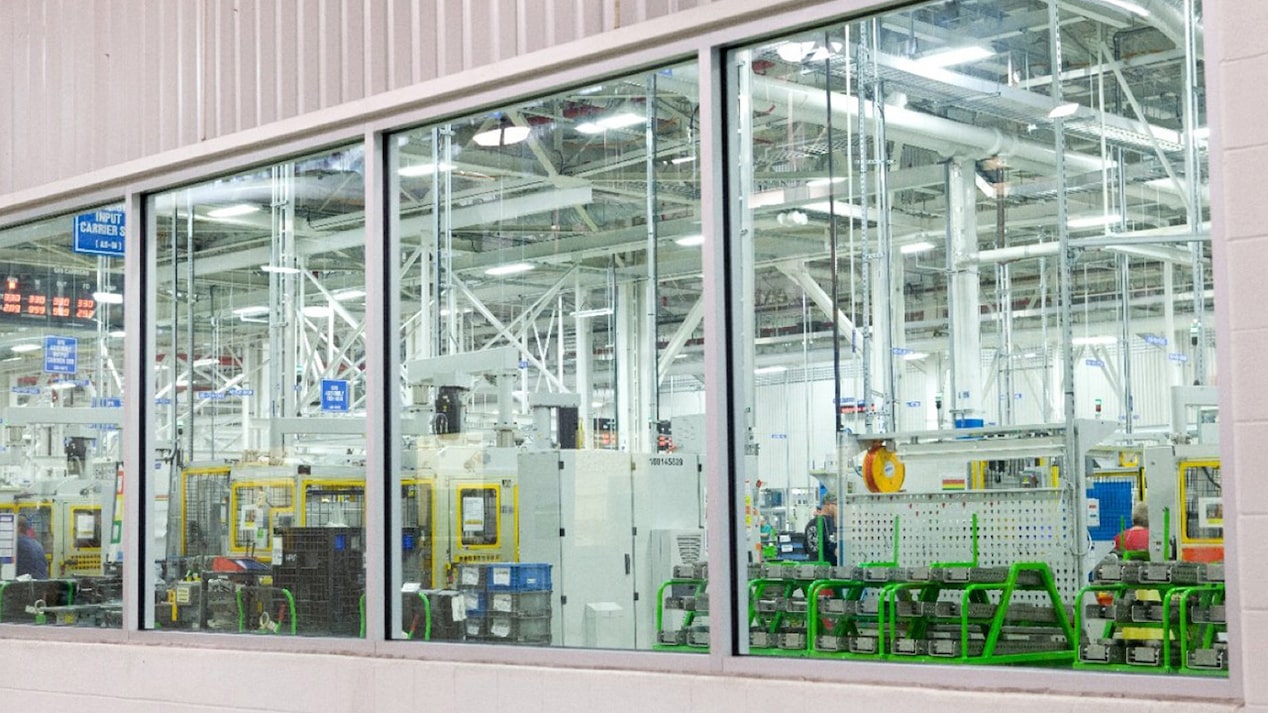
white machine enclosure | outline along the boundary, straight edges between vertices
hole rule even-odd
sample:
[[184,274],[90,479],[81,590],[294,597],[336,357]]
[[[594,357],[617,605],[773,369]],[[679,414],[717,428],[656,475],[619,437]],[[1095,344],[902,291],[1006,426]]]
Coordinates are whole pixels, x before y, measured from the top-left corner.
[[701,520],[701,481],[698,455],[636,454],[595,450],[558,450],[522,454],[519,461],[521,530],[520,561],[549,563],[552,567],[553,591],[552,643],[558,646],[613,648],[651,647],[654,638],[655,596],[660,584],[670,577],[681,534],[699,531]]
[[662,583],[671,578],[674,564],[694,564],[705,559],[703,470],[701,457],[694,454],[670,453],[666,454],[633,454],[634,557],[635,571],[635,646],[649,649],[655,642],[657,634],[655,618],[658,592]]

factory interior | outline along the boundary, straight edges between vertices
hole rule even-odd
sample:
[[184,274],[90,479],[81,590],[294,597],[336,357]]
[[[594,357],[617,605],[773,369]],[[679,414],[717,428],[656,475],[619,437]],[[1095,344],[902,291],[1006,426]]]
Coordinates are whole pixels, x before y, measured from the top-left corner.
[[[720,105],[701,115],[702,67],[689,58],[388,132],[380,147],[359,138],[149,192],[137,206],[114,203],[0,229],[0,378],[10,384],[0,454],[0,622],[21,626],[123,628],[126,606],[140,609],[140,629],[239,636],[262,648],[276,637],[356,637],[431,643],[708,653],[717,627],[740,632],[737,654],[826,660],[1049,667],[1173,676],[1227,677],[1229,671],[1201,8],[1192,0],[935,0],[751,41],[723,52]],[[122,575],[127,430],[148,456],[141,474],[143,602],[132,602]],[[738,557],[730,579],[709,581],[727,553],[708,550],[712,528],[730,528]],[[367,567],[369,524],[387,532],[386,562]],[[732,621],[710,620],[710,601],[730,592],[740,601]],[[127,280],[122,238],[125,219],[142,277]],[[387,602],[367,601],[367,571],[386,575]],[[712,492],[706,472],[723,457],[731,492]],[[732,501],[730,522],[705,521],[713,498]],[[367,608],[386,607],[387,631],[367,630]],[[140,399],[143,422],[124,420],[124,400]],[[716,389],[734,413],[707,412]],[[21,571],[35,545],[44,569]],[[384,488],[381,511],[366,496]]]

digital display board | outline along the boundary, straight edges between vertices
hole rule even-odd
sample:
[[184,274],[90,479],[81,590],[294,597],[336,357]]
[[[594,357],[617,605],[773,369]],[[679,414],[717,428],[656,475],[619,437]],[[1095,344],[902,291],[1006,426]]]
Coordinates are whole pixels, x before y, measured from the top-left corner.
[[94,327],[98,304],[93,295],[96,290],[95,280],[87,270],[59,267],[40,268],[35,266],[0,263],[0,321],[18,321],[36,324]]

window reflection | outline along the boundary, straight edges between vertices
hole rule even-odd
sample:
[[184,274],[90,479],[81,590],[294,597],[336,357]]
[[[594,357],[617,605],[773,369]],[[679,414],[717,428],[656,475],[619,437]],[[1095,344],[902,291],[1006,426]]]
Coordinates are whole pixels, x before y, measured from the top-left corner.
[[154,381],[155,469],[149,477],[160,525],[147,550],[160,565],[150,628],[278,635],[364,636],[365,386],[364,166],[360,146],[293,160],[152,196],[148,201],[157,266]]
[[401,631],[412,639],[577,647],[650,648],[657,643],[658,592],[677,564],[703,561],[701,460],[703,415],[702,330],[697,80],[691,65],[609,80],[402,134],[393,140],[395,231],[400,239],[403,390],[397,518]]
[[8,394],[0,421],[0,622],[85,627],[118,627],[122,625],[121,539],[122,529],[121,462],[123,386],[123,265],[125,222],[121,207],[113,204],[0,231],[0,373]]
[[[1227,671],[1225,624],[1207,616],[1223,602],[1222,503],[1212,373],[1205,139],[1198,16],[1123,2],[1083,6],[991,1],[936,2],[767,41],[732,52],[729,77],[732,240],[740,254],[737,347],[746,357],[738,389],[746,414],[748,529],[750,607],[743,626],[752,654],[995,664],[1025,663],[1196,675]],[[1160,600],[1203,623],[1180,628],[1144,612]],[[1116,551],[1116,536],[1131,526],[1149,528],[1141,551]],[[838,549],[814,547],[831,534]],[[1195,589],[1172,590],[1176,576]]]

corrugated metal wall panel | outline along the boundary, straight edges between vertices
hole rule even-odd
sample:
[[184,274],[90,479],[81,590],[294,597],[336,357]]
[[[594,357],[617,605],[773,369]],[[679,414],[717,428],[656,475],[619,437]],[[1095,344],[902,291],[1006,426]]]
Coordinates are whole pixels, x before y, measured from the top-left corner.
[[707,4],[709,0],[220,0],[96,0],[5,0],[0,6],[0,195],[23,189],[532,52]]

